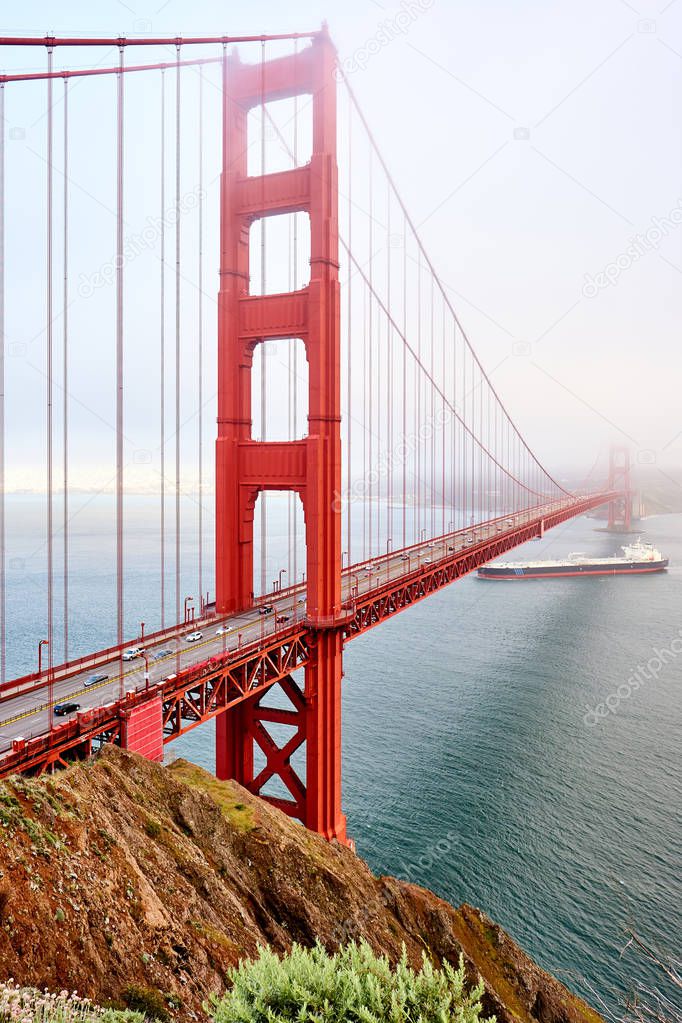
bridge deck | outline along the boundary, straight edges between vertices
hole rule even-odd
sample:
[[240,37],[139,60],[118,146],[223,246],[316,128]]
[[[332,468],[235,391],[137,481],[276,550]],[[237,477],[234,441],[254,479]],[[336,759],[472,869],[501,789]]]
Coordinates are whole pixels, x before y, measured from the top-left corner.
[[[307,636],[320,624],[306,604],[303,585],[261,599],[254,607],[227,619],[216,615],[145,637],[149,679],[143,657],[124,663],[121,648],[112,648],[53,669],[52,704],[47,673],[10,681],[0,687],[0,776],[19,770],[40,769],[73,748],[96,741],[116,741],[120,730],[121,711],[162,695],[165,741],[169,741],[259,690],[270,686],[306,663],[308,652]],[[542,532],[613,499],[610,492],[558,501],[467,528],[343,569],[343,611],[336,623],[348,640]],[[51,705],[67,701],[77,702],[81,709],[67,718],[54,718],[50,733]],[[187,634],[200,630],[203,639],[190,644]],[[88,678],[97,673],[108,677],[88,686]],[[263,602],[272,604],[272,614],[260,614]],[[139,636],[125,647],[140,644]]]

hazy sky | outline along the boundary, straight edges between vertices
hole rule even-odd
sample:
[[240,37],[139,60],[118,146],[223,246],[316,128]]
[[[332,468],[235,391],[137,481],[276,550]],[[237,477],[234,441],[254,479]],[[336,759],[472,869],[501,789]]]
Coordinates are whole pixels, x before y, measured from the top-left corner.
[[[642,459],[670,465],[682,462],[682,417],[680,406],[682,291],[682,187],[681,180],[682,0],[601,0],[482,2],[345,0],[344,4],[254,1],[249,4],[147,0],[49,3],[28,0],[3,10],[3,30],[9,34],[230,34],[314,29],[326,18],[353,86],[438,271],[483,362],[529,442],[549,467],[588,466],[608,442],[629,440]],[[21,222],[8,222],[8,249],[19,250],[22,280],[30,283],[32,259],[31,231],[41,232],[39,208],[17,205]],[[8,129],[26,127],[22,145],[44,129],[32,113],[8,97]],[[42,383],[36,369],[14,369],[16,408]],[[28,343],[31,330],[17,301],[8,314],[8,343]],[[76,182],[86,175],[89,158],[110,160],[97,139],[93,151],[78,150],[71,174]],[[14,65],[44,67],[42,51],[27,51],[14,58]],[[91,415],[80,424],[94,444],[99,427]],[[35,182],[25,164],[21,173],[40,190],[41,157],[36,155]],[[33,314],[29,284],[22,300],[28,321]],[[218,284],[212,267],[205,278],[210,291]],[[97,218],[95,208],[73,215]],[[141,378],[138,404],[144,404],[144,382]],[[97,349],[91,323],[89,343]]]

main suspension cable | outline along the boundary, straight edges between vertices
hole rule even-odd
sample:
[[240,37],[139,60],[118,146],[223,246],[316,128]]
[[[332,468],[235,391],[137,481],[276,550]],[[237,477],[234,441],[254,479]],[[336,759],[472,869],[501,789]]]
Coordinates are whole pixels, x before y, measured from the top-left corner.
[[471,355],[496,401],[498,401],[519,439],[520,443],[530,457],[539,467],[546,478],[562,493],[570,496],[569,492],[541,465],[513,421],[496,390],[486,373],[462,326],[419,236],[416,227],[401,198],[389,169],[376,143],[373,135],[345,73],[341,70],[342,79],[346,87],[349,98],[365,130],[370,146],[370,151],[375,153],[390,186],[407,220],[412,235],[424,260],[426,267],[433,276],[436,284],[451,315],[457,323],[465,343],[468,347]]

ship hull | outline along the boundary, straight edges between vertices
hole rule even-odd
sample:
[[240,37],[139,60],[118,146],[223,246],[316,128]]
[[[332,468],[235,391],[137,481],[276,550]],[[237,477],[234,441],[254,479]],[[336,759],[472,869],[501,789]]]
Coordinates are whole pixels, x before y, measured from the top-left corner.
[[630,574],[648,574],[663,571],[668,567],[668,558],[654,562],[609,564],[582,566],[530,566],[526,569],[519,567],[513,569],[502,566],[483,566],[478,569],[478,577],[483,579],[504,580],[512,580],[585,576],[619,575]]

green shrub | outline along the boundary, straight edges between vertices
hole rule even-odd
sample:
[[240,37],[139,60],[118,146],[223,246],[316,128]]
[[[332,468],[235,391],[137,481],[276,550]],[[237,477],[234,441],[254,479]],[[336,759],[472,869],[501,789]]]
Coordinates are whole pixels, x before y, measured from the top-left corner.
[[121,997],[128,1008],[142,1014],[152,1020],[156,1020],[166,1023],[170,1018],[164,994],[156,988],[133,984],[129,984],[124,990]]
[[145,830],[148,836],[155,839],[161,835],[162,829],[160,824],[156,819],[148,818],[145,824]]
[[467,991],[462,959],[457,970],[445,962],[442,969],[433,969],[425,954],[422,967],[418,973],[409,967],[405,950],[399,964],[393,969],[385,957],[377,957],[365,941],[358,945],[353,942],[330,956],[320,944],[309,950],[294,944],[290,954],[280,960],[270,949],[261,949],[258,961],[243,963],[227,972],[233,988],[223,997],[214,996],[206,1007],[216,1023],[275,1023],[280,1020],[300,1023],[429,1023],[479,1023],[483,982]]

